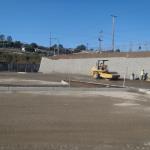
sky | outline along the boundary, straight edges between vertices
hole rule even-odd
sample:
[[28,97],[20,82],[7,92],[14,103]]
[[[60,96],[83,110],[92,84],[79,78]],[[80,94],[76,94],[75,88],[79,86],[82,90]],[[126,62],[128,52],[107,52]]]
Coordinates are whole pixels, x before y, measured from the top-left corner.
[[115,20],[115,48],[127,45],[127,44],[131,46],[136,43],[139,44],[144,42],[150,45],[150,0],[4,0],[0,0],[1,6],[0,11],[1,17],[0,22],[0,34],[11,35],[14,40],[19,40],[26,43],[30,43],[34,42],[40,45],[49,46],[49,42],[50,32],[53,38],[52,41],[52,45],[58,42],[64,45],[64,47],[75,47],[80,44],[88,44],[89,47],[94,48],[98,47],[98,37],[100,36],[100,32],[102,31],[101,38],[103,39],[102,46],[105,48],[111,48],[112,38],[112,19],[111,15],[116,15],[117,17]]

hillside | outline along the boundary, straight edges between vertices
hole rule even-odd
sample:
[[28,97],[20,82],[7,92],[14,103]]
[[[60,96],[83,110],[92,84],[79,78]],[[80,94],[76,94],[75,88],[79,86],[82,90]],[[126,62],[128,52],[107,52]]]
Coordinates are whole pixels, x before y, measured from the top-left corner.
[[38,64],[39,64],[41,60],[41,56],[37,54],[31,53],[33,54],[29,53],[13,52],[8,51],[10,52],[8,52],[0,51],[0,62],[11,63],[15,63],[19,64],[23,63]]

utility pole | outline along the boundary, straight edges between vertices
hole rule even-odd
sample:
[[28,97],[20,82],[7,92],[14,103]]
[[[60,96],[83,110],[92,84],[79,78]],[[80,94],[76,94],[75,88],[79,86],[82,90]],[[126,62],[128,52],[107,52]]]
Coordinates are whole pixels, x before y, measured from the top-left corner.
[[98,39],[99,43],[99,52],[103,51],[102,50],[102,40],[103,42],[102,38],[103,30],[102,32],[101,30],[100,35]]
[[133,44],[131,41],[129,44],[129,52],[132,52]]
[[89,48],[89,44],[87,43],[86,43],[86,48],[87,52]]
[[52,45],[51,41],[52,39],[51,35],[51,31],[50,34],[50,51],[51,49],[51,43]]
[[[52,46],[52,40],[57,40],[58,44],[58,48],[59,46],[59,44],[58,39],[53,37],[52,36],[51,31],[50,34],[50,44],[49,42],[50,45],[49,50],[51,50]],[[53,55],[55,56],[56,54],[55,49],[54,47]],[[59,48],[58,49],[58,55],[59,53]]]
[[112,47],[113,53],[115,50],[115,20],[117,16],[113,15],[111,15],[112,19]]
[[[50,31],[50,35],[49,39],[50,37],[49,41],[50,39],[49,44],[50,44],[49,47],[49,55],[51,51],[52,42],[52,38],[51,33]],[[55,51],[54,49],[53,55],[55,55]]]
[[50,38],[56,40],[57,42],[57,52],[58,56],[60,53],[60,49],[59,45],[60,47],[60,42],[58,38]]
[[60,53],[60,46],[59,48],[60,44],[59,40],[60,39],[56,38],[58,45],[58,56]]

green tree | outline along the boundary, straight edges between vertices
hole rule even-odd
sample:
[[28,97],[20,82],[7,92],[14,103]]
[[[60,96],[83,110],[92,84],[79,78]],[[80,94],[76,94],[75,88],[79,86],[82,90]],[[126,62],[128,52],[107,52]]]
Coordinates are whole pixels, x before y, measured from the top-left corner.
[[120,52],[120,49],[116,49],[116,52]]
[[6,35],[2,34],[0,36],[0,41],[5,41],[5,36]]
[[54,44],[52,47],[52,49],[57,49],[58,45],[57,47],[57,44]]
[[13,40],[11,36],[7,36],[7,40],[8,42],[12,42]]
[[35,48],[34,48],[30,45],[26,45],[25,47],[26,51],[31,52],[35,52]]
[[19,41],[15,41],[14,44],[14,48],[21,48],[23,44]]
[[62,44],[59,44],[58,46],[59,50],[59,54],[65,54],[66,53],[66,49],[64,48]]
[[38,48],[38,45],[36,43],[32,43],[29,45],[33,48]]
[[80,52],[84,50],[86,50],[86,46],[82,44],[80,45],[79,45],[75,48],[74,52],[76,53]]
[[63,45],[61,44],[57,45],[59,46],[59,49],[64,49]]

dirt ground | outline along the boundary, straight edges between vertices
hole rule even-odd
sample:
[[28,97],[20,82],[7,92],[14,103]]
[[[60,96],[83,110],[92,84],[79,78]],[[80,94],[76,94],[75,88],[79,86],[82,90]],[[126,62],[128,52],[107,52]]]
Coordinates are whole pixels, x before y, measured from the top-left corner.
[[[14,91],[0,92],[0,150],[150,150],[150,95],[135,93],[122,89],[110,89],[102,89],[97,91],[91,90],[84,91],[78,90],[74,91],[70,90],[58,90],[56,89],[52,91],[23,91]],[[9,73],[5,72],[0,74],[0,85],[7,84],[13,85],[14,84],[26,84],[24,85],[32,84],[36,85],[43,84],[47,85],[48,82],[59,82],[63,80],[69,81],[73,80],[77,80],[107,84],[122,85],[123,80],[114,81],[102,80],[95,80],[88,76],[61,74],[52,74],[30,73],[26,74],[18,73]],[[140,88],[150,88],[150,82],[138,81],[131,81],[127,80],[125,85]],[[71,82],[71,87],[79,87],[83,85]]]
[[22,93],[18,92],[0,93],[0,150],[150,150],[150,96],[124,91],[115,91],[83,92],[82,91],[74,92],[64,92],[52,94],[48,92],[27,92]]
[[66,55],[59,55],[50,57],[50,59],[75,59],[84,58],[82,59],[87,58],[100,58],[115,57],[122,57],[135,58],[144,57],[148,57],[150,56],[150,52],[146,51],[148,52],[103,52],[97,53],[83,52],[74,54]]
[[[44,82],[46,81],[51,82],[59,82],[62,80],[64,80],[68,82],[72,80],[89,82],[93,82],[97,83],[106,84],[114,85],[123,86],[123,79],[113,81],[105,80],[96,80],[89,76],[69,74],[60,74],[54,73],[56,74],[51,74],[33,73],[29,73],[25,74],[21,73],[14,73],[2,72],[4,73],[0,73],[0,85],[3,84],[21,84],[28,85],[26,84],[35,85],[41,85],[39,84],[45,85],[49,84]],[[126,80],[125,85],[126,86],[138,88],[150,89],[150,82],[148,81],[134,80],[136,81]],[[84,87],[83,84],[79,84],[71,82],[71,86],[74,87]],[[87,87],[86,85],[85,87]],[[91,87],[93,87],[92,85]]]

